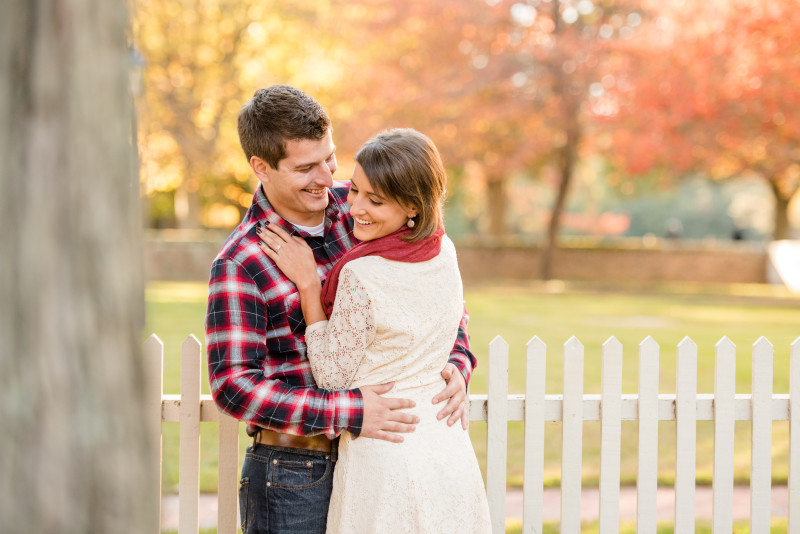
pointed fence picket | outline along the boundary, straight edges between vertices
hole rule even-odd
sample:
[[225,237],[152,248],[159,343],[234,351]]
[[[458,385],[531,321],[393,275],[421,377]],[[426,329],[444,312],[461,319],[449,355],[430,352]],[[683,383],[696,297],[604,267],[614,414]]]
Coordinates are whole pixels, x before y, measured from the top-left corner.
[[507,453],[508,389],[508,374],[509,348],[507,343],[498,336],[490,344],[489,364],[494,372],[489,374],[489,388],[487,412],[487,460],[486,487],[493,532],[500,532],[504,531],[505,515],[506,474]]
[[154,473],[154,480],[158,481],[157,491],[154,496],[156,501],[151,509],[158,512],[156,516],[149,518],[147,525],[154,532],[160,530],[162,466],[162,426],[163,364],[163,343],[153,334],[144,342],[143,351],[146,390],[145,395],[145,409],[148,419],[151,442],[151,450],[159,452],[153,455],[153,465],[149,467]]
[[734,447],[735,427],[735,373],[736,369],[735,346],[726,336],[717,343],[715,355],[714,404],[714,461],[712,485],[713,491],[712,514],[712,527],[714,533],[733,532]]
[[537,337],[533,337],[527,345],[526,362],[526,386],[524,412],[524,441],[525,445],[523,478],[525,482],[523,492],[523,534],[542,533],[543,517],[544,448],[546,353],[546,345]]
[[611,534],[619,532],[620,461],[621,441],[622,352],[624,347],[616,338],[612,337],[603,345],[602,358],[601,391],[601,445],[599,495],[599,534]]
[[639,366],[638,389],[639,393],[637,410],[638,428],[637,498],[637,533],[656,533],[657,507],[658,430],[659,410],[658,388],[659,382],[659,345],[649,336],[639,345]]
[[565,343],[563,358],[563,396],[561,420],[562,424],[562,450],[561,533],[580,533],[581,484],[583,421],[583,401],[584,347],[574,336]]
[[[563,394],[545,395],[546,346],[537,336],[531,339],[526,348],[526,383],[524,395],[508,395],[509,345],[498,335],[488,347],[489,386],[487,395],[470,394],[467,405],[471,421],[487,421],[487,458],[486,487],[494,533],[504,532],[508,421],[524,421],[523,533],[542,533],[545,422],[562,422],[561,532],[580,532],[581,482],[583,422],[601,422],[599,532],[616,532],[619,527],[620,444],[622,421],[638,421],[637,532],[655,532],[659,421],[675,421],[676,440],[674,532],[694,532],[696,436],[697,421],[714,421],[713,533],[730,533],[732,528],[735,421],[751,421],[751,532],[768,532],[770,524],[772,421],[789,421],[789,534],[800,534],[800,421],[800,337],[791,345],[789,394],[772,393],[773,368],[773,346],[763,336],[752,347],[752,394],[735,394],[736,346],[726,337],[716,343],[714,394],[697,394],[697,345],[687,337],[677,345],[676,394],[659,394],[659,346],[649,335],[639,346],[639,394],[622,394],[622,344],[612,336],[602,347],[601,395],[583,393],[584,347],[574,336],[563,345]],[[239,444],[239,422],[219,412],[210,395],[200,395],[202,352],[199,340],[190,335],[181,347],[181,395],[163,395],[163,344],[154,334],[145,341],[143,348],[148,386],[146,396],[154,450],[161,451],[161,422],[180,422],[179,534],[199,531],[200,422],[217,422],[219,427],[218,533],[237,533]],[[161,455],[152,467],[161,481]],[[160,526],[158,517],[152,519],[154,533]],[[155,498],[161,498],[160,485]]]
[[750,532],[768,532],[770,528],[771,491],[772,422],[773,346],[763,336],[753,345],[752,374],[751,454],[750,487],[751,491]]
[[675,534],[686,534],[695,532],[695,477],[696,455],[696,425],[697,415],[696,411],[697,385],[697,346],[691,339],[685,338],[678,344],[677,359],[676,391],[675,410],[676,432],[675,491]]

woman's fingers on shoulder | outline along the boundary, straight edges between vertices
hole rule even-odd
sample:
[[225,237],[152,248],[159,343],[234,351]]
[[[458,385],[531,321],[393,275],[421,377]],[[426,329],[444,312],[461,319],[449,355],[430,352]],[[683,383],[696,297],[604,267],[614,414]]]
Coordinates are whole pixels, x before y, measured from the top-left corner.
[[288,233],[277,225],[270,225],[266,227],[266,228],[272,232],[274,234],[286,240],[286,238],[290,237]]
[[261,249],[264,252],[269,256],[272,257],[274,253],[274,252],[268,245],[263,242],[259,241],[257,244]]

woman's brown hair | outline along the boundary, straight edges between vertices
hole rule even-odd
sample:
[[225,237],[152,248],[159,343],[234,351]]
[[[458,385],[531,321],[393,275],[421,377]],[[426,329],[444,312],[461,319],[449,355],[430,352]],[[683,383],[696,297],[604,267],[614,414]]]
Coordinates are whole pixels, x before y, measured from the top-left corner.
[[387,130],[376,135],[364,144],[356,154],[355,159],[362,168],[371,186],[376,192],[397,202],[403,206],[416,209],[415,224],[407,241],[416,241],[430,236],[443,224],[442,205],[446,192],[446,173],[439,153],[433,142],[425,135],[413,129],[406,128]]

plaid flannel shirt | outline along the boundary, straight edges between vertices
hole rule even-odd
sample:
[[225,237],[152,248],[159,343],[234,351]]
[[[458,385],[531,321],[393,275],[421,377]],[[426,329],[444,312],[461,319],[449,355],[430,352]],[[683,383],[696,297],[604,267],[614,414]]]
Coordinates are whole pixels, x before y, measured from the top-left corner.
[[[210,277],[206,329],[210,389],[217,405],[226,413],[248,423],[250,432],[257,426],[288,434],[303,435],[324,434],[332,439],[346,429],[356,435],[360,434],[363,417],[363,399],[360,390],[330,391],[316,387],[306,354],[304,321],[297,289],[257,245],[259,239],[255,231],[258,224],[265,221],[278,225],[289,233],[303,237],[313,250],[319,276],[324,280],[334,263],[356,242],[352,232],[353,224],[346,199],[350,184],[335,182],[329,193],[330,201],[325,213],[325,228],[323,237],[314,237],[298,230],[279,216],[270,205],[259,185],[253,202],[242,222],[228,238],[213,263]],[[466,326],[468,316],[465,311],[450,361],[457,366],[468,383],[476,361],[469,348]]]

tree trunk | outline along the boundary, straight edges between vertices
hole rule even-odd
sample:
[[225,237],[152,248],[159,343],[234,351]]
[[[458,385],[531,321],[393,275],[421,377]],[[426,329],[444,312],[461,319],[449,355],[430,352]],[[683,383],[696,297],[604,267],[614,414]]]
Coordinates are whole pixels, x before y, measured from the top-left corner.
[[791,197],[785,196],[777,183],[773,180],[769,178],[768,182],[773,193],[775,201],[774,224],[773,240],[782,240],[790,238],[790,228],[788,216],[788,208]]
[[559,185],[555,201],[551,210],[551,215],[548,227],[545,245],[543,252],[541,276],[543,280],[549,280],[553,278],[553,265],[554,255],[557,248],[561,225],[561,220],[573,174],[576,161],[576,146],[577,140],[569,139],[567,145],[562,149],[559,164]]
[[496,238],[503,237],[506,232],[505,222],[506,202],[505,180],[501,177],[493,176],[489,176],[487,180],[487,202],[489,214],[489,233],[491,237]]
[[175,191],[175,215],[178,228],[185,229],[197,229],[202,227],[201,218],[201,203],[199,185],[196,176],[197,170],[190,164],[186,169],[186,175],[184,181]]
[[[564,209],[572,178],[577,161],[577,152],[581,132],[578,116],[580,105],[575,96],[571,95],[569,89],[570,81],[563,69],[563,59],[559,53],[557,47],[554,47],[553,55],[548,63],[548,68],[553,78],[554,91],[560,100],[558,117],[559,121],[564,127],[565,141],[563,146],[558,150],[557,163],[559,174],[559,185],[555,201],[552,208],[541,262],[541,279],[548,280],[553,279],[553,265],[555,252],[557,248],[561,225],[561,217]],[[552,35],[557,36],[562,33],[560,10],[560,2],[552,2],[552,19],[555,25]]]
[[138,178],[134,172],[126,38],[128,15],[125,0],[18,0],[4,3],[0,24],[0,256],[3,275],[0,279],[0,403],[2,430],[0,434],[0,532],[34,532],[83,533],[144,532],[156,505],[151,449],[142,403],[144,387],[140,339],[143,317],[143,282]]

